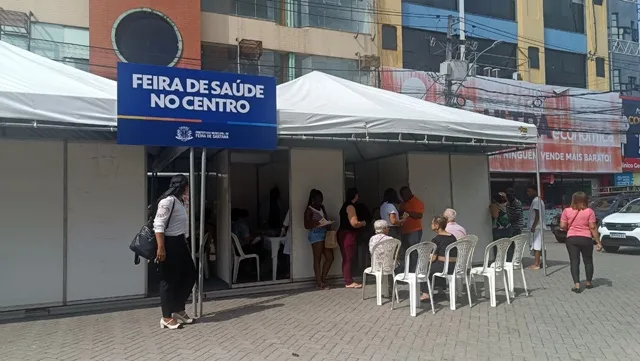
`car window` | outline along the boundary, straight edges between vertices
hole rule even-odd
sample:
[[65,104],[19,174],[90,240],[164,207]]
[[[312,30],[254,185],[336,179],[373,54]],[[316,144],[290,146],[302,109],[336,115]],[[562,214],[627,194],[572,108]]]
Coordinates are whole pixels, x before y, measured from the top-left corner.
[[623,208],[619,213],[640,213],[640,199],[637,199],[632,201]]
[[616,198],[614,197],[602,197],[604,198],[599,198],[594,200],[592,204],[591,208],[597,211],[608,211],[612,206],[615,202]]

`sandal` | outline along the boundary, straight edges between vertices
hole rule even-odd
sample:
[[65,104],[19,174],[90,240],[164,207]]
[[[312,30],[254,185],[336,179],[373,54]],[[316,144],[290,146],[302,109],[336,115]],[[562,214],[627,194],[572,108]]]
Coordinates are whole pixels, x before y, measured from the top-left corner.
[[580,288],[575,288],[575,287],[571,289],[571,291],[577,294],[581,293],[582,291],[582,289]]
[[593,284],[586,284],[585,287],[587,289],[592,289],[594,288]]
[[424,294],[426,295],[422,295],[420,298],[421,303],[422,302],[426,302],[429,301],[430,298],[428,294]]
[[354,282],[350,284],[345,286],[345,288],[358,289],[362,288],[362,285],[355,282]]
[[316,287],[317,290],[328,290],[330,289],[328,285],[324,284],[317,284]]

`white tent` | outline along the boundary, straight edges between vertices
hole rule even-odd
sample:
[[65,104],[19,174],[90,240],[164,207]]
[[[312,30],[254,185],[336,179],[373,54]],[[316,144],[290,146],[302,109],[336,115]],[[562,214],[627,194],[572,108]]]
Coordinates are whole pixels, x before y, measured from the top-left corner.
[[312,136],[334,134],[416,134],[522,143],[536,143],[537,131],[534,125],[498,118],[428,102],[401,94],[357,83],[316,71],[277,87],[277,98],[279,117],[279,135],[305,135]]
[[0,41],[0,118],[101,126],[116,126],[116,115],[117,89],[116,82],[60,63]]

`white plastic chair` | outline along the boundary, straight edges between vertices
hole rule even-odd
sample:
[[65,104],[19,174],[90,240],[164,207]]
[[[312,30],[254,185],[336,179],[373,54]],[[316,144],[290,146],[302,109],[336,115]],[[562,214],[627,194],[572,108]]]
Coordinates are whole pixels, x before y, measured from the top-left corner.
[[363,282],[362,289],[363,299],[365,299],[366,275],[372,275],[376,277],[376,288],[377,304],[378,306],[382,305],[382,290],[384,289],[386,295],[388,292],[388,276],[391,275],[395,278],[395,270],[398,254],[400,249],[401,241],[393,238],[379,242],[373,247],[372,254],[371,267],[366,268],[363,273]]
[[[465,240],[472,241],[473,243],[470,256],[469,256],[467,268],[467,272],[471,272],[470,271],[472,267],[473,258],[477,244],[479,238],[475,235],[470,234],[462,237],[457,241]],[[475,286],[472,282],[471,286],[475,288]]]
[[504,267],[507,272],[507,276],[509,285],[509,290],[512,296],[515,297],[514,288],[514,270],[520,269],[525,292],[525,295],[528,296],[528,292],[524,269],[522,262],[523,257],[529,240],[529,236],[525,234],[521,234],[513,237],[511,239],[514,244],[514,252],[513,257],[511,262],[505,262]]
[[[432,285],[435,284],[435,278],[438,277],[447,279],[450,301],[450,310],[456,310],[456,294],[457,290],[456,285],[456,281],[459,279],[465,282],[467,290],[469,304],[472,308],[472,302],[470,292],[470,278],[468,269],[469,263],[469,259],[472,255],[474,243],[472,240],[459,240],[449,245],[445,250],[445,262],[443,272],[434,273],[432,277]],[[450,253],[453,248],[457,248],[457,255],[454,269],[452,274],[448,273]]]
[[256,254],[245,254],[236,235],[231,232],[231,236],[236,250],[233,255],[234,257],[234,268],[233,281],[234,285],[237,281],[237,278],[239,269],[239,265],[242,260],[254,258],[256,259],[257,271],[257,281],[260,282],[260,265],[259,256]]
[[[509,238],[503,238],[488,244],[485,250],[483,267],[476,267],[471,269],[471,279],[475,284],[475,276],[483,276],[483,283],[485,278],[487,278],[489,282],[490,302],[491,307],[496,307],[496,276],[501,274],[503,278],[504,287],[508,303],[510,304],[510,296],[507,278],[507,273],[504,268],[504,264],[506,259],[508,249],[513,241]],[[495,261],[491,266],[489,264],[491,255],[491,251],[495,246],[497,250]],[[486,293],[487,287],[484,287],[486,298]]]
[[[393,311],[394,306],[393,295],[396,294],[396,302],[400,302],[397,295],[396,282],[403,282],[409,284],[410,298],[410,316],[415,317],[417,313],[417,305],[420,304],[420,297],[419,284],[426,282],[428,287],[431,305],[432,313],[435,314],[432,292],[432,286],[429,277],[431,262],[437,247],[436,243],[428,242],[422,242],[408,248],[405,254],[405,265],[404,272],[394,276],[393,283],[392,302],[391,306]],[[412,274],[409,268],[411,255],[412,252],[417,252],[417,261],[415,270]]]

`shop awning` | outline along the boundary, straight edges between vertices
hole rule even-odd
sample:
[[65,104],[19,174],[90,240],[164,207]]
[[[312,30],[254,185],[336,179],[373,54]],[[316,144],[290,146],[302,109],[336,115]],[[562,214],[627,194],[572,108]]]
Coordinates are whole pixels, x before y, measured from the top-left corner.
[[0,41],[0,118],[7,120],[22,120],[91,126],[116,126],[116,115],[117,89],[116,82],[49,59]]
[[314,71],[297,79],[278,86],[279,135],[327,136],[346,135],[388,138],[390,134],[397,138],[406,135],[419,139],[436,136],[475,141],[496,141],[501,143],[522,144],[536,143],[537,131],[534,125],[498,118],[428,102],[405,95],[357,83],[320,72]]

